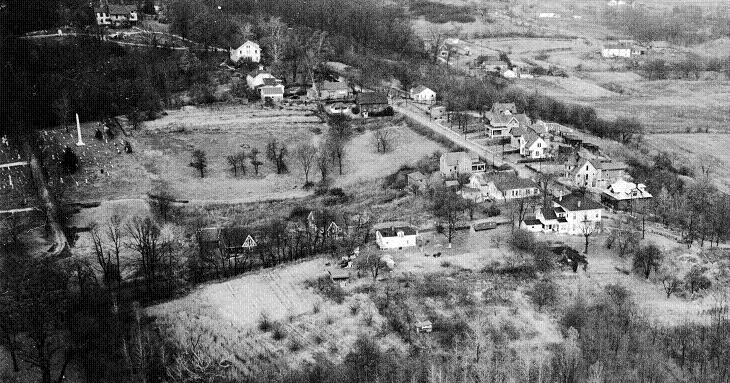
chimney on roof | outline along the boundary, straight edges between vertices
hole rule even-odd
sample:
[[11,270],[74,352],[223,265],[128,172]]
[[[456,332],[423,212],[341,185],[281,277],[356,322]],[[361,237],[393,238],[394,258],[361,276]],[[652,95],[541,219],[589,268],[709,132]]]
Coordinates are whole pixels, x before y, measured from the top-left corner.
[[264,67],[263,65],[259,65],[258,70],[260,71],[264,71]]
[[579,199],[577,202],[577,207],[580,208],[582,203],[581,199],[580,201]]
[[563,197],[562,192],[559,197],[559,201],[562,202]]

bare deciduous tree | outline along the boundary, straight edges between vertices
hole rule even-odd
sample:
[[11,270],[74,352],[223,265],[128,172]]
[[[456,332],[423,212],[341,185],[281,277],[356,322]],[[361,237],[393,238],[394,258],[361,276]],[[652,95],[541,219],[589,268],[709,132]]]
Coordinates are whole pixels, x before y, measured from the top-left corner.
[[393,142],[393,138],[392,131],[388,129],[382,128],[383,129],[378,129],[373,132],[373,138],[375,142],[377,153],[386,153],[392,150]]
[[260,174],[259,173],[259,166],[263,164],[258,158],[258,154],[259,156],[260,152],[258,148],[252,148],[249,156],[251,160],[251,164],[254,166],[255,174],[256,175]]
[[285,144],[279,143],[276,139],[272,139],[267,145],[266,150],[266,157],[275,164],[277,170],[277,174],[282,174],[287,172],[287,168],[285,160],[288,154],[288,150]]
[[310,184],[309,179],[309,174],[317,159],[317,148],[309,143],[303,143],[296,147],[295,151],[295,155],[304,172],[305,176],[305,186]]
[[137,216],[127,223],[126,228],[131,241],[127,243],[128,247],[138,253],[138,258],[136,261],[136,270],[144,280],[148,293],[153,293],[157,284],[157,279],[161,271],[163,260],[163,255],[161,249],[160,229],[158,225],[148,217],[142,218]]
[[207,167],[207,157],[205,151],[199,149],[195,149],[192,154],[192,162],[188,165],[198,170],[201,178],[204,178]]

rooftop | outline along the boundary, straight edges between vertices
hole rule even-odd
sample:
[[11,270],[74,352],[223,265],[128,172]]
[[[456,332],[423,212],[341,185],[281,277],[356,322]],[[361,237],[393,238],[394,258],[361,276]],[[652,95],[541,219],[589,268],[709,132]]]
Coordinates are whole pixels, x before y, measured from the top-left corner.
[[319,86],[320,90],[334,91],[335,90],[349,90],[349,85],[345,82],[335,82],[323,81]]
[[448,153],[444,153],[441,158],[446,162],[447,166],[452,166],[456,165],[460,161],[478,161],[479,157],[477,154],[469,152],[452,152]]
[[558,199],[554,199],[554,203],[565,209],[565,210],[569,212],[574,211],[582,211],[600,209],[604,208],[602,205],[588,198],[574,194],[570,194]]
[[388,104],[388,99],[387,95],[383,93],[373,92],[366,92],[364,93],[358,93],[356,97],[356,101],[358,105],[377,104]]
[[618,181],[609,186],[603,193],[617,200],[640,199],[653,197],[646,189],[645,184],[638,184],[619,179]]
[[132,12],[137,12],[137,5],[129,5],[109,4],[108,7],[97,7],[93,10],[98,13],[106,13],[110,15],[117,15],[128,14]]
[[409,236],[416,235],[417,233],[416,229],[409,225],[401,226],[397,226],[396,225],[377,229],[383,237],[397,237],[399,232],[402,232],[404,236]]
[[602,162],[598,164],[598,168],[602,169],[603,170],[627,170],[629,166],[625,163],[620,161],[608,161],[606,162]]
[[411,89],[411,93],[418,94],[426,90],[431,90],[431,89],[422,85],[420,85],[416,87]]

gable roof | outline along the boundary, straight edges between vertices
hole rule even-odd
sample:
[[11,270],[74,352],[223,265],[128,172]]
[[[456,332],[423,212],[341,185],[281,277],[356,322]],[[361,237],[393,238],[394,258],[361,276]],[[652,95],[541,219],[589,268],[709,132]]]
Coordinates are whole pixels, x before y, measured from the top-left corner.
[[105,7],[100,7],[94,8],[95,13],[106,13],[110,15],[127,15],[132,12],[137,12],[137,5],[128,5],[110,4]]
[[268,71],[261,69],[257,69],[248,73],[247,76],[253,77],[254,78],[260,75],[266,75],[272,77],[274,76],[269,72]]
[[389,222],[384,222],[373,225],[373,230],[379,232],[382,236],[387,237],[392,237],[397,236],[398,232],[401,231],[406,235],[416,235],[417,232],[415,228],[409,224],[405,222],[399,221],[393,221]]
[[221,229],[221,239],[225,247],[230,248],[242,248],[248,237],[250,235],[255,241],[256,235],[252,230],[246,227],[231,227]]
[[518,137],[522,136],[526,134],[526,130],[521,126],[517,126],[519,127],[512,128],[510,131],[510,135],[515,136],[513,137]]
[[345,82],[335,82],[325,81],[320,84],[319,85],[320,90],[334,91],[337,90],[350,90],[349,85]]
[[[505,111],[509,111],[514,114],[515,114],[517,110],[516,107],[515,103],[494,103],[492,106],[491,111],[494,113],[502,113]],[[506,63],[500,61],[499,64],[505,64],[506,66]]]
[[372,92],[367,92],[363,93],[358,93],[356,97],[356,102],[358,105],[379,104],[388,104],[388,99],[386,93]]
[[532,131],[528,130],[526,134],[526,138],[525,148],[529,148],[535,143],[539,140],[544,142],[541,137]]
[[519,120],[516,119],[514,115],[492,114],[492,116],[488,117],[491,125],[493,125],[497,124],[502,126],[506,125],[511,122],[510,121],[514,119],[515,121],[519,123]]
[[543,218],[546,220],[557,220],[558,217],[557,216],[555,209],[542,209]]
[[246,40],[245,42],[241,44],[238,48],[240,48],[246,45],[250,45],[254,46],[258,48],[260,46],[257,43],[250,40]]
[[600,162],[597,167],[602,170],[627,170],[629,166],[625,163],[620,161],[607,161],[605,162]]
[[596,169],[599,169],[593,161],[587,158],[581,158],[581,159],[576,166],[572,169],[571,174],[574,175],[578,174],[582,168],[586,165],[590,163],[591,166]]
[[263,79],[263,86],[272,86],[281,85],[280,82],[281,81],[277,79],[272,76],[273,77],[267,77]]
[[535,123],[527,128],[536,134],[543,136],[542,135],[548,134],[548,127],[543,123]]
[[501,175],[492,180],[493,181],[498,190],[502,191],[520,189],[537,188],[538,186],[535,182],[529,179],[519,177],[511,173],[497,173]]
[[570,194],[558,199],[554,199],[553,202],[559,206],[563,208],[568,212],[582,211],[591,210],[602,209],[603,206],[589,198],[582,197],[575,194]]
[[410,92],[411,93],[415,94],[419,94],[427,90],[433,92],[431,89],[422,85],[420,85],[416,87],[411,89]]
[[607,188],[604,193],[618,200],[650,198],[654,197],[646,190],[645,184],[638,184],[622,180],[618,180]]
[[479,160],[479,156],[477,154],[469,152],[451,152],[442,154],[441,158],[445,161],[447,166],[451,166],[456,165],[460,161],[472,161]]
[[522,113],[518,114],[515,114],[513,115],[517,120],[520,124],[528,126],[532,123],[531,122],[529,118],[526,114]]

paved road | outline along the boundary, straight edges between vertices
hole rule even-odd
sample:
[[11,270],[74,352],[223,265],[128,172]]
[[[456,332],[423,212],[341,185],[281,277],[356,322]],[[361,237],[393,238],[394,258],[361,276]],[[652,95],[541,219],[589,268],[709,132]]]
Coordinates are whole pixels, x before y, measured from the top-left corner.
[[[501,158],[497,158],[495,153],[484,146],[476,143],[465,138],[463,136],[447,127],[442,125],[436,121],[430,119],[428,115],[423,111],[412,105],[408,104],[402,104],[400,105],[393,105],[394,109],[398,112],[416,121],[422,125],[432,130],[436,133],[465,148],[478,154],[490,163],[494,154],[493,162],[497,167],[505,163]],[[501,157],[501,153],[498,155]]]
[[429,128],[438,134],[465,148],[478,154],[488,162],[498,166],[506,164],[516,169],[520,177],[526,178],[530,178],[534,176],[534,172],[526,167],[524,164],[503,160],[501,152],[469,140],[463,137],[463,136],[438,122],[430,119],[424,112],[411,104],[393,104],[394,110],[416,121],[425,127]]

